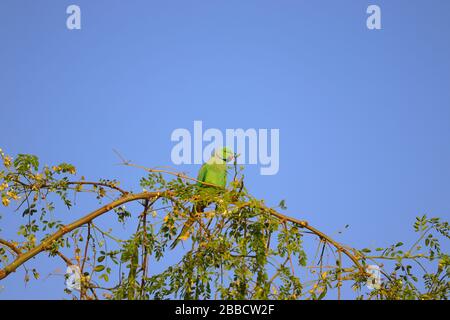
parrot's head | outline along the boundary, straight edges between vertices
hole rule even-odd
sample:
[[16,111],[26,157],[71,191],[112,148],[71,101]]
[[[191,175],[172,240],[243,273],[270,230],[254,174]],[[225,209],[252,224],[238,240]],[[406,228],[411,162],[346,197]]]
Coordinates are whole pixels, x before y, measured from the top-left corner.
[[234,158],[234,153],[230,148],[226,147],[221,147],[223,148],[217,148],[219,149],[215,150],[214,155],[215,157],[224,161],[225,162],[229,162],[233,160]]

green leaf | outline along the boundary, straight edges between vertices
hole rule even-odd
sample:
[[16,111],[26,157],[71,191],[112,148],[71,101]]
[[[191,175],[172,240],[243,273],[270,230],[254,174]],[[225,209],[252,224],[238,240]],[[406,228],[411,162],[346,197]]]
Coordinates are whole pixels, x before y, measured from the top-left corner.
[[14,165],[17,171],[17,172],[22,174],[26,172],[31,170],[32,168],[36,171],[38,170],[39,166],[39,162],[38,158],[34,155],[24,154],[18,154],[17,158],[14,161]]
[[285,201],[286,200],[281,200],[278,206],[283,210],[286,210],[287,208]]
[[103,265],[98,265],[94,268],[94,272],[100,272],[104,270],[105,268],[105,266]]

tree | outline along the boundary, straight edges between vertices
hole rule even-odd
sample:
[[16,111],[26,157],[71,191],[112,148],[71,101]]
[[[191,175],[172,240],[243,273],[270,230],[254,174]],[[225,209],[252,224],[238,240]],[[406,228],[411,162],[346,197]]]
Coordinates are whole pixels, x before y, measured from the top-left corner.
[[[37,255],[44,254],[61,259],[61,263],[77,267],[80,272],[80,291],[65,289],[75,299],[158,299],[169,298],[202,299],[322,299],[335,292],[340,299],[342,287],[348,284],[356,291],[355,299],[447,299],[449,295],[449,255],[441,251],[440,241],[449,239],[448,222],[424,216],[416,218],[414,229],[419,239],[406,250],[401,242],[386,248],[377,248],[374,253],[367,249],[358,249],[341,244],[308,223],[280,213],[286,207],[282,200],[277,208],[270,208],[263,201],[252,197],[244,185],[242,169],[233,164],[233,180],[225,191],[195,187],[196,180],[181,173],[146,168],[127,162],[122,163],[147,171],[140,181],[142,192],[136,193],[121,188],[119,182],[114,180],[89,181],[82,177],[76,180],[76,167],[67,163],[51,166],[40,166],[37,156],[19,153],[14,159],[0,151],[3,164],[0,171],[0,193],[4,207],[16,205],[16,213],[21,210],[23,223],[18,228],[19,240],[4,240],[0,229],[0,280],[14,275],[15,270],[22,267],[26,270],[26,281],[30,280],[29,272],[39,278],[39,266],[30,270],[25,266]],[[56,207],[69,209],[73,207],[71,195],[93,195],[102,203],[97,209],[66,224],[57,218]],[[195,216],[194,228],[183,246],[171,251],[168,247],[185,221],[190,218],[191,207],[200,202],[213,204],[201,215]],[[125,240],[115,237],[112,231],[101,228],[97,222],[100,216],[114,214],[119,224],[135,222],[135,231]],[[368,293],[362,294],[359,289],[372,279],[368,265],[379,266],[383,281]],[[164,267],[161,272],[150,271],[155,264],[162,264],[171,252],[180,253],[180,261]],[[318,242],[316,259],[307,256],[306,241],[314,238]]]

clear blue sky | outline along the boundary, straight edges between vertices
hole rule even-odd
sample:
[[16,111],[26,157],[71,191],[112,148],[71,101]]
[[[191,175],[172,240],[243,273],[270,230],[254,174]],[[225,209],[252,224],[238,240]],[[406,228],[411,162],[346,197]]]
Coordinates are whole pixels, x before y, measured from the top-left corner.
[[[112,149],[118,149],[129,159],[148,166],[170,165],[171,133],[176,128],[192,128],[194,120],[202,120],[205,128],[280,128],[280,172],[273,176],[260,176],[258,166],[246,166],[247,186],[252,193],[273,205],[286,198],[289,213],[331,234],[350,223],[349,231],[337,238],[347,244],[362,247],[384,246],[400,240],[408,243],[415,238],[411,227],[415,216],[425,214],[449,219],[450,169],[450,2],[446,0],[408,1],[357,0],[323,1],[254,0],[90,1],[46,1],[3,0],[0,4],[0,147],[10,154],[29,153],[39,155],[43,163],[71,162],[89,179],[118,178],[127,187],[137,190],[140,172],[115,165],[118,161]],[[0,298],[65,298],[63,278],[57,277],[34,281],[24,288],[21,270],[1,283]],[[366,28],[366,9],[369,4],[378,4],[382,11],[382,30],[372,32]],[[70,4],[80,5],[82,14],[82,30],[70,31],[66,28],[66,7]],[[1,222],[2,237],[15,238],[13,212],[1,208],[3,215]],[[43,265],[43,276],[61,266],[59,261],[42,256],[28,266]],[[61,216],[68,221],[93,209],[95,205],[87,203]],[[194,176],[199,166],[187,165],[179,167]]]

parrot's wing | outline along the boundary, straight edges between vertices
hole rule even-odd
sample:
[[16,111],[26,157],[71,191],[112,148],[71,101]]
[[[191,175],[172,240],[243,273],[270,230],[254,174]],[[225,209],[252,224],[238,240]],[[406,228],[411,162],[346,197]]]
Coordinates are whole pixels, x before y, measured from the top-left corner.
[[[197,180],[201,182],[205,182],[206,178],[207,171],[208,171],[207,165],[206,163],[202,165],[199,171],[197,178]],[[202,184],[198,182],[198,185],[202,185]]]

